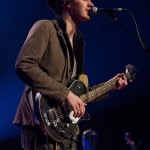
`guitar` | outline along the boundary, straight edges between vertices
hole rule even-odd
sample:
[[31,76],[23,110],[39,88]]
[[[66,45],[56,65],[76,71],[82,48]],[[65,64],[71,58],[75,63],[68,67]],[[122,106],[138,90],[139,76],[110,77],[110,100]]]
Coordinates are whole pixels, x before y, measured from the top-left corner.
[[[83,117],[79,118],[75,118],[73,115],[74,112],[69,109],[71,108],[67,108],[67,110],[63,107],[58,104],[55,100],[52,100],[45,96],[37,92],[35,100],[38,104],[38,111],[39,111],[38,115],[42,123],[45,127],[49,135],[55,140],[59,142],[62,142],[73,137],[76,131],[76,127],[79,122],[83,120],[90,120],[90,116],[86,111]],[[78,80],[74,80],[69,87],[69,88],[75,95],[79,96],[82,101],[86,103],[89,103],[93,101],[109,91],[115,87],[117,83],[116,79],[113,79],[101,85],[96,86],[95,88],[90,91],[87,92],[86,86],[85,85],[82,81]],[[126,66],[126,71],[124,75],[129,81],[134,79],[134,78],[136,74],[136,70],[134,66],[130,64]]]

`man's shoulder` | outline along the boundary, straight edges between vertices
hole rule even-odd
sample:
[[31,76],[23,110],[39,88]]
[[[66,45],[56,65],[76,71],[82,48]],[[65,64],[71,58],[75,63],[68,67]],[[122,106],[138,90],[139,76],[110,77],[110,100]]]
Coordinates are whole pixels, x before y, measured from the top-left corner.
[[31,28],[30,31],[30,32],[34,33],[32,32],[45,32],[45,33],[50,31],[53,30],[54,26],[53,21],[52,20],[44,19],[43,20],[39,20],[34,23]]
[[43,20],[39,20],[34,23],[34,26],[53,26],[53,24],[52,20],[44,19]]

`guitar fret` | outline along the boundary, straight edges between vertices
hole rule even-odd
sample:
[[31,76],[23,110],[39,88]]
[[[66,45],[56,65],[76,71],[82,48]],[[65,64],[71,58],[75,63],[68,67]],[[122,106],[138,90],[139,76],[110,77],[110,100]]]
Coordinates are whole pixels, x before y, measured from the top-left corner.
[[83,102],[87,103],[90,102],[95,99],[101,96],[110,90],[115,86],[116,80],[114,79],[115,80],[111,80],[107,82],[102,85],[100,85],[97,87],[93,89],[85,94],[81,95],[80,98],[81,98]]
[[80,96],[80,100],[81,98],[83,102],[86,102],[87,98],[86,100],[87,97],[86,94],[84,94]]
[[97,93],[95,89],[94,88],[93,92],[95,96],[95,99],[97,97]]
[[[85,95],[88,95],[83,98],[86,99],[85,101],[89,102],[95,99],[104,94],[108,91],[112,89],[115,85],[116,81],[115,80],[111,80],[107,82],[102,85],[99,86],[91,91],[90,91]],[[88,96],[88,101],[87,99]]]

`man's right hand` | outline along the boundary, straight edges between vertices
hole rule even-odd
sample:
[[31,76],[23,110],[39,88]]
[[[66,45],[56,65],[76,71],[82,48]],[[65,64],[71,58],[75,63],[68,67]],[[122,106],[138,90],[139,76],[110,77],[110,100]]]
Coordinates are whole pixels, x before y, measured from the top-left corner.
[[84,115],[85,111],[85,107],[87,104],[83,102],[80,98],[70,91],[67,97],[66,101],[67,103],[71,108],[74,112],[74,117],[80,117]]

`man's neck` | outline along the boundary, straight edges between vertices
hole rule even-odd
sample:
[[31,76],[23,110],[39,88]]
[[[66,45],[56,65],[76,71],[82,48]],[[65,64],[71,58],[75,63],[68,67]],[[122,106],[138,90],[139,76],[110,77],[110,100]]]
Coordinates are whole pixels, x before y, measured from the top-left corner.
[[66,30],[68,34],[70,40],[72,41],[74,33],[76,32],[77,25],[72,18],[67,12],[63,12],[62,15],[62,17],[66,24]]

